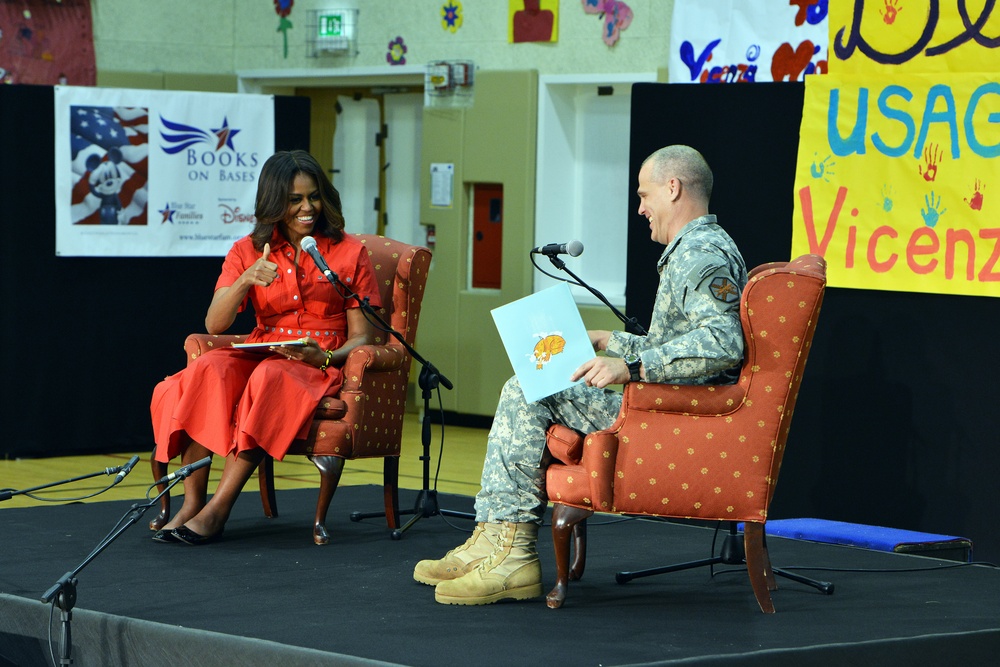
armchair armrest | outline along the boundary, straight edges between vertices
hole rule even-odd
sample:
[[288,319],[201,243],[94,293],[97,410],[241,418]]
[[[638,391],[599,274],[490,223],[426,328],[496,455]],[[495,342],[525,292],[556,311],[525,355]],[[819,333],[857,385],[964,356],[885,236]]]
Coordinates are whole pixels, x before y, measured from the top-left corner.
[[562,424],[553,424],[548,428],[546,436],[546,446],[553,458],[560,463],[574,465],[580,463],[582,452],[584,436],[575,430]]
[[739,409],[743,404],[747,394],[749,384],[742,379],[737,384],[727,385],[686,385],[643,383],[630,383],[625,386],[623,405],[627,405],[629,409],[642,411],[702,415],[716,415],[732,413]]
[[246,337],[243,335],[225,334],[219,335],[215,335],[204,333],[195,333],[190,335],[185,339],[184,348],[189,362],[207,351],[221,347],[227,347],[236,342],[240,342]]
[[365,345],[352,349],[343,367],[344,383],[341,392],[361,390],[364,376],[371,373],[395,372],[403,369],[408,359],[408,355],[402,347],[391,345]]

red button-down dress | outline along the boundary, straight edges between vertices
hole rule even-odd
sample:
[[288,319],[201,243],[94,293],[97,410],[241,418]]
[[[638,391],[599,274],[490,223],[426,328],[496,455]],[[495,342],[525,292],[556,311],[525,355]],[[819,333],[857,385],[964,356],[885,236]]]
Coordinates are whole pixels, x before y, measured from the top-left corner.
[[[324,395],[338,390],[342,384],[341,370],[332,366],[323,371],[312,365],[266,351],[220,348],[199,356],[184,369],[162,381],[154,388],[151,409],[157,460],[166,462],[180,454],[187,441],[184,434],[222,457],[259,446],[280,461],[294,440],[306,437],[317,405]],[[256,326],[245,342],[280,341],[311,337],[324,349],[338,349],[347,338],[346,309],[359,307],[355,299],[346,300],[303,252],[295,266],[295,248],[276,232],[271,241],[270,260],[278,264],[278,277],[267,287],[252,286],[240,310],[251,301],[256,317]],[[340,243],[317,235],[317,246],[333,272],[360,297],[367,297],[373,308],[381,305],[374,269],[365,246],[347,234]],[[261,256],[247,236],[235,243],[226,258],[215,289],[232,286],[238,277]]]

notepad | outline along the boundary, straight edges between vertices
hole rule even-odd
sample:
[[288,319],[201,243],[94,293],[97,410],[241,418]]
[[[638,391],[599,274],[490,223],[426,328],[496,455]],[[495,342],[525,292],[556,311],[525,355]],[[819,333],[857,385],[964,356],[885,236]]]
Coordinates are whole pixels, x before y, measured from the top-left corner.
[[579,383],[570,380],[571,375],[582,364],[596,355],[569,287],[565,282],[491,310],[491,313],[509,359],[527,401],[534,402]]
[[232,343],[233,348],[247,349],[277,347],[295,347],[307,345],[304,340],[289,340],[287,341],[276,341],[252,343]]

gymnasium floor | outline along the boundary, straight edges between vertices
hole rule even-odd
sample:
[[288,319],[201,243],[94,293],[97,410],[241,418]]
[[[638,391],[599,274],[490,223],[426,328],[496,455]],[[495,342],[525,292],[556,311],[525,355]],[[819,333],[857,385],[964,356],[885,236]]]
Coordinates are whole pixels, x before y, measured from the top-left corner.
[[[152,480],[146,451],[100,455],[70,456],[35,459],[0,460],[0,489],[22,490],[103,471],[107,468],[123,465],[135,453],[142,459],[123,481],[109,490],[82,502],[143,499]],[[441,424],[432,424],[430,452],[430,487],[444,493],[473,496],[478,492],[486,441],[487,430],[446,425],[442,432]],[[423,483],[423,464],[419,458],[422,449],[420,417],[415,413],[406,413],[399,471],[401,488],[419,490]],[[319,475],[312,463],[303,456],[288,456],[284,461],[274,462],[277,490],[318,487]],[[84,480],[37,491],[33,493],[62,503],[97,492],[113,480],[104,474]],[[382,458],[347,461],[340,485],[382,485]],[[19,494],[0,504],[0,509],[52,504]],[[209,490],[213,490],[224,467],[217,461],[211,472]],[[251,479],[244,492],[257,493],[256,483]],[[173,493],[180,494],[180,484]]]

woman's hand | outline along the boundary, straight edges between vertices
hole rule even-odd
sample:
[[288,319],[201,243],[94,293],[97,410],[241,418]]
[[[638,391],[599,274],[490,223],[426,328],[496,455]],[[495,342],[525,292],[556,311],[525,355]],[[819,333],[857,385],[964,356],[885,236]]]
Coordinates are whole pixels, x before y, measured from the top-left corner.
[[310,338],[302,339],[305,344],[301,346],[286,346],[276,345],[268,349],[283,355],[288,359],[297,360],[309,364],[318,368],[322,366],[327,360],[326,352],[322,349],[316,341]]
[[277,264],[269,260],[270,249],[269,243],[265,243],[261,257],[246,269],[242,277],[248,285],[267,287],[277,278]]
[[277,277],[277,264],[269,261],[270,248],[267,242],[263,249],[261,257],[248,267],[232,286],[222,287],[215,292],[206,317],[206,330],[213,335],[225,332],[235,320],[238,311],[250,288],[255,285],[266,287],[272,283]]
[[[360,309],[347,309],[348,331],[348,336],[343,345],[332,351],[328,366],[339,367],[343,366],[351,350],[361,345],[371,344],[374,338],[374,334],[371,326]],[[320,347],[318,343],[310,338],[304,338],[305,346],[282,346],[276,345],[270,349],[290,359],[299,360],[319,368],[327,363],[327,352]]]

